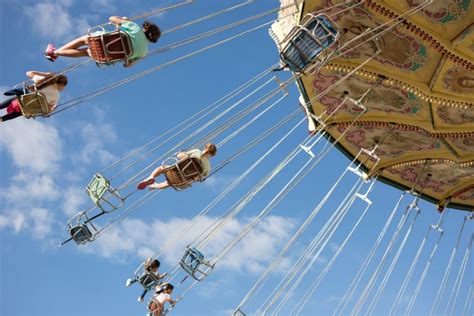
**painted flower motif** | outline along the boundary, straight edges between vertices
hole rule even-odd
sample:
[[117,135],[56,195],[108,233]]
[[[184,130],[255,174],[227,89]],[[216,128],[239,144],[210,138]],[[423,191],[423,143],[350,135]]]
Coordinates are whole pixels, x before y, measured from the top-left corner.
[[455,2],[448,4],[448,12],[453,15],[458,15],[464,12],[463,11],[463,10],[459,3]]

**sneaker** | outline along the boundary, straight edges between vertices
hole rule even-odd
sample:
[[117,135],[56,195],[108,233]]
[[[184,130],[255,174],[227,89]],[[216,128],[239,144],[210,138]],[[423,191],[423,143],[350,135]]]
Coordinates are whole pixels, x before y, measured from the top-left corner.
[[137,301],[139,302],[143,302],[144,300],[144,298],[140,296],[141,297],[138,297]]
[[55,56],[55,51],[56,49],[54,45],[50,43],[47,47],[45,51],[45,58],[46,58],[52,62],[54,62],[57,58],[56,54]]
[[152,178],[148,179],[147,179],[139,183],[137,187],[138,190],[142,190],[146,188],[148,186],[154,183],[156,181]]
[[127,279],[126,283],[126,287],[129,287],[132,283],[132,279],[128,278],[130,279]]

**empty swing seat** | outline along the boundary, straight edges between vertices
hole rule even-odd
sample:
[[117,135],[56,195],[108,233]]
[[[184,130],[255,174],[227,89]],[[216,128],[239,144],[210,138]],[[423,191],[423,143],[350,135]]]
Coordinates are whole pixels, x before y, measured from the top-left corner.
[[232,315],[233,316],[246,316],[246,314],[244,312],[239,309],[238,309],[234,311]]
[[76,226],[74,226],[69,228],[69,232],[72,238],[76,243],[77,244],[84,244],[92,240],[93,235],[89,228],[88,228],[86,224],[80,224]]
[[[120,207],[124,205],[124,199],[115,188],[113,188],[108,180],[104,176],[99,173],[96,173],[86,188],[86,192],[94,203],[105,212],[110,212],[115,210]],[[103,205],[105,202],[109,206],[110,207],[106,209]],[[111,194],[107,196],[103,195],[107,192]],[[112,199],[115,199],[115,203],[112,202]]]
[[88,35],[88,44],[90,51],[91,58],[94,59],[97,64],[112,64],[115,62],[126,60],[133,54],[133,50],[130,39],[128,34],[117,29],[113,31],[108,32],[101,26],[100,26],[89,29]]
[[182,159],[169,166],[165,166],[163,173],[166,179],[170,185],[176,190],[181,190],[187,188],[191,186],[192,182],[197,181],[203,181],[202,175],[203,169],[200,160],[194,157],[189,157]]
[[23,116],[27,118],[35,117],[40,116],[47,117],[50,112],[48,103],[45,96],[41,93],[36,91],[30,93],[19,96],[18,99]]
[[331,55],[329,49],[338,41],[339,33],[334,23],[330,20],[328,16],[323,14],[316,15],[308,14],[302,19],[301,23],[293,28],[283,42],[289,41],[282,50],[280,56],[282,61],[294,72],[304,72],[308,65],[323,64],[328,60]]
[[179,263],[183,270],[193,277],[195,280],[200,281],[204,279],[214,267],[211,264],[205,260],[204,261],[204,256],[199,250],[194,247],[187,247],[185,253]]

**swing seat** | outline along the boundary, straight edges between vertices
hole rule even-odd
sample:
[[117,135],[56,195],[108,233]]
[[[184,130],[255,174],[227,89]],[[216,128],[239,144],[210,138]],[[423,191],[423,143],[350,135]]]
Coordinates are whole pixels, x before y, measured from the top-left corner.
[[128,34],[117,29],[107,32],[103,26],[98,26],[93,28],[89,29],[88,36],[88,44],[90,51],[90,56],[98,65],[103,64],[112,64],[119,61],[126,61],[133,54],[133,50],[129,35]]
[[232,316],[246,316],[246,314],[239,309],[237,309],[237,310],[233,312]]
[[326,14],[321,14],[315,15],[310,13],[303,18],[300,24],[294,27],[286,37],[283,42],[289,41],[281,51],[280,56],[283,63],[292,71],[302,73],[311,65],[318,67],[322,67],[335,51],[330,49],[337,43],[339,33],[335,25]]
[[19,96],[18,99],[23,116],[27,118],[35,117],[40,116],[47,117],[50,112],[48,103],[45,96],[41,93],[36,91],[30,93]]
[[[94,203],[105,212],[110,212],[122,207],[124,203],[124,199],[119,193],[116,189],[111,186],[109,181],[102,175],[100,173],[96,173],[86,188],[86,192]],[[105,197],[103,196],[106,192],[111,194]],[[104,205],[104,203],[108,205],[108,209]],[[115,200],[113,204],[112,199]]]
[[208,274],[212,271],[213,267],[210,263],[204,260],[204,256],[199,250],[194,247],[187,247],[185,253],[179,263],[182,268],[186,272],[196,280],[199,281],[203,280]]
[[170,158],[177,162],[171,165],[167,166],[165,161],[163,164],[165,167],[163,173],[168,183],[176,190],[181,190],[192,186],[192,182],[197,181],[202,182],[203,180],[202,176],[203,168],[201,164],[200,160],[194,157],[188,157],[177,161],[176,158]]
[[150,272],[144,272],[142,275],[137,278],[137,281],[142,285],[145,290],[150,290],[156,286],[160,285],[162,283],[160,278],[155,274]]
[[76,226],[74,226],[69,228],[69,232],[72,238],[78,245],[80,244],[84,244],[92,240],[93,235],[92,233],[86,224],[80,224]]

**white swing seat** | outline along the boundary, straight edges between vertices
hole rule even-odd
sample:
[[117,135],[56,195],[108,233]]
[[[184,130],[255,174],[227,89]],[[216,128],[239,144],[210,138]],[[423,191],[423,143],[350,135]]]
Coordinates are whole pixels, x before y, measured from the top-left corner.
[[304,73],[312,64],[312,68],[321,67],[327,62],[334,52],[331,48],[337,43],[339,33],[335,25],[327,15],[323,14],[316,15],[309,13],[302,20],[299,25],[295,26],[282,42],[288,42],[281,51],[280,56],[283,63],[292,71],[299,73]]

